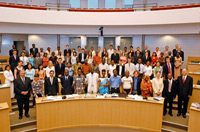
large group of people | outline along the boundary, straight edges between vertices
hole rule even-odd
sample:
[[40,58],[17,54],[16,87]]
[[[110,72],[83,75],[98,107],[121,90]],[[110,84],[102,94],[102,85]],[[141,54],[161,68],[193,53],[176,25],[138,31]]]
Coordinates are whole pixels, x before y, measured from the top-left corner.
[[[25,116],[29,117],[28,113],[30,92],[32,91],[34,99],[33,98],[33,103],[35,106],[35,98],[47,96],[55,96],[59,94],[59,80],[62,86],[61,91],[62,95],[75,94],[82,94],[86,93],[93,94],[101,94],[118,93],[135,94],[148,97],[153,96],[153,97],[162,96],[165,98],[164,105],[164,116],[167,112],[167,104],[169,103],[169,113],[172,117],[172,103],[178,93],[178,112],[177,116],[181,115],[185,118],[189,98],[192,94],[193,84],[193,79],[187,75],[187,70],[182,68],[182,76],[181,73],[181,69],[184,59],[184,53],[178,44],[175,45],[175,49],[171,52],[168,46],[166,46],[163,52],[160,51],[158,46],[152,54],[147,45],[142,52],[138,46],[136,52],[131,45],[130,50],[126,47],[122,51],[119,46],[115,50],[111,44],[109,49],[104,48],[102,51],[99,46],[96,52],[92,46],[89,50],[86,45],[83,49],[79,45],[77,50],[69,48],[69,45],[66,45],[66,49],[62,52],[58,46],[56,51],[51,51],[51,47],[48,47],[46,53],[41,47],[39,51],[35,44],[32,44],[32,48],[28,51],[24,45],[23,50],[20,55],[15,47],[15,44],[9,52],[10,57],[9,64],[5,68],[4,74],[6,79],[6,83],[10,85],[11,89],[11,97],[16,97],[19,109],[19,119],[22,119],[23,113],[23,102],[25,105]],[[182,100],[184,104],[182,109]],[[43,81],[44,83],[44,92],[43,89]]]

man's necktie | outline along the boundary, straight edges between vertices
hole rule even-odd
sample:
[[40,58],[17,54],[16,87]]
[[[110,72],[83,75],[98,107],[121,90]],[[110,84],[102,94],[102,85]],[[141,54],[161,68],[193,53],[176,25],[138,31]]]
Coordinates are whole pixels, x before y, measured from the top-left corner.
[[171,72],[170,63],[169,65],[168,63],[168,68],[170,74]]
[[185,82],[185,76],[183,76],[183,85]]

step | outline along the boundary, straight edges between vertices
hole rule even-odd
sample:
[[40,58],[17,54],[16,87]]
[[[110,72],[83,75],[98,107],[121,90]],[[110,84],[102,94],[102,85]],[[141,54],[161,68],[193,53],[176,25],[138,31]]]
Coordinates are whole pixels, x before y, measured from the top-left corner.
[[11,127],[11,131],[12,130],[25,127],[29,126],[36,125],[36,120],[30,120],[32,121],[21,122],[23,123],[14,124],[9,127]]
[[163,125],[175,128],[181,129],[187,131],[188,127],[188,126],[181,124],[173,122],[163,120]]
[[37,126],[35,125],[28,125],[30,126],[19,127],[21,128],[12,129],[11,132],[37,132]]
[[187,132],[187,130],[180,129],[175,127],[163,125],[162,128],[162,132]]

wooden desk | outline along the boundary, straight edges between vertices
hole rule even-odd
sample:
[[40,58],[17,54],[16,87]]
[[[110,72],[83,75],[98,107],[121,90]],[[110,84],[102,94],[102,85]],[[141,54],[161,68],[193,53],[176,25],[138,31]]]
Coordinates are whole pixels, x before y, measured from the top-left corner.
[[190,63],[188,63],[188,67],[187,67],[189,72],[196,72],[200,71],[200,64]]
[[6,84],[2,84],[4,85],[0,86],[0,103],[2,103],[7,102],[7,103],[9,107],[9,111],[11,112],[12,111],[11,102],[11,96],[10,87]]
[[193,102],[200,102],[200,87],[197,87],[197,85],[193,85],[193,91],[192,95],[189,100],[188,107],[187,111],[189,112],[190,111],[190,107]]
[[5,83],[5,78],[3,72],[4,71],[0,72],[0,77],[2,85],[3,84]]
[[197,81],[200,80],[200,74],[195,72],[190,72],[187,74],[193,78],[193,84],[197,84]]
[[190,107],[190,114],[189,119],[188,132],[200,132],[200,124],[199,126],[200,122],[200,110],[196,108],[192,107]]
[[0,103],[0,108],[1,106],[0,111],[0,131],[3,132],[10,132],[10,122],[9,111],[9,107],[7,103]]
[[[45,102],[40,98],[36,99],[36,108],[37,130],[38,132],[59,129],[74,127],[100,126],[121,127],[139,129],[155,132],[161,132],[163,115],[163,104],[164,100],[160,101],[145,101],[147,100],[139,101],[131,99],[117,98],[106,98],[102,99],[92,98],[85,98],[81,94],[82,98],[66,99],[58,101],[53,101]],[[97,95],[90,95],[94,97]],[[153,98],[148,98],[151,99]]]

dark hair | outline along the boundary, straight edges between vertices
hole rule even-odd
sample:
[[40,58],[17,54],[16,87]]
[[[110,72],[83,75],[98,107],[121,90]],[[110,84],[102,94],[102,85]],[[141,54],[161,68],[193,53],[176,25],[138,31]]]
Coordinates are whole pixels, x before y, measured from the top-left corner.
[[[40,70],[40,66],[43,66],[41,63],[38,67],[39,72]],[[43,68],[42,67],[42,69],[43,69]]]
[[39,74],[35,74],[34,77],[39,77]]
[[106,72],[105,68],[104,70],[103,68],[102,72]]
[[31,66],[31,70],[32,68],[32,64],[30,62],[27,66],[27,69],[30,64]]
[[9,64],[5,66],[5,71],[7,68],[8,67],[12,68],[11,67]]
[[53,72],[54,74],[54,71],[52,69],[49,73]]

